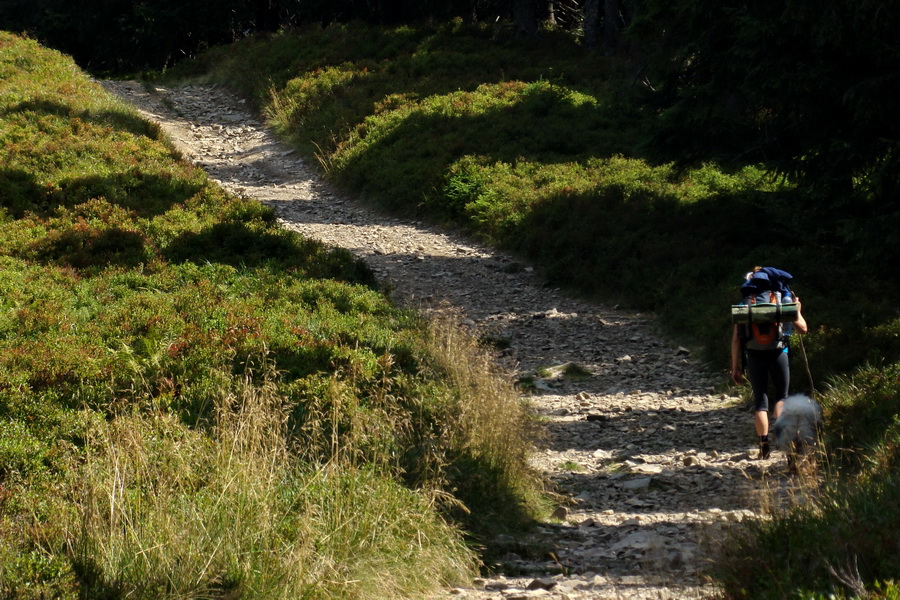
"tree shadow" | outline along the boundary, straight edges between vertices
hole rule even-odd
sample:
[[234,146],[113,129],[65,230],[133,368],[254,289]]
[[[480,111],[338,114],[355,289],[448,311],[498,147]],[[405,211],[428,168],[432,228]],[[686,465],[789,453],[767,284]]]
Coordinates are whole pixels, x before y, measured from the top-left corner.
[[[721,437],[726,424],[746,418],[747,441],[752,439],[752,414],[744,407],[740,406],[690,411],[681,411],[661,406],[653,409],[631,409],[626,400],[620,412],[599,419],[593,416],[593,411],[586,411],[580,420],[548,425],[550,436],[548,447],[559,453],[570,449],[585,451],[603,449],[605,445],[597,440],[603,440],[605,432],[615,438],[627,437],[637,449],[631,450],[618,450],[613,458],[624,460],[635,454],[658,454],[669,451],[684,452],[721,452],[725,444],[735,444],[735,439]],[[582,441],[574,444],[560,444],[559,439]],[[565,429],[565,436],[556,436],[553,431]],[[665,435],[660,435],[660,429],[665,430]]]
[[53,231],[33,244],[29,249],[29,254],[44,262],[81,269],[101,268],[113,266],[134,267],[147,262],[151,256],[144,237],[139,232],[116,227],[108,228],[98,228],[82,223],[77,223],[70,227]]
[[539,46],[524,44],[502,28],[491,27],[447,25],[434,27],[373,28],[356,22],[324,29],[312,27],[267,38],[255,38],[248,43],[262,46],[261,51],[247,53],[257,69],[260,62],[269,62],[258,70],[266,74],[265,93],[273,86],[280,90],[299,73],[310,72],[318,75],[333,69],[351,70],[365,74],[365,86],[356,79],[328,85],[327,94],[342,105],[357,108],[360,122],[372,112],[372,98],[384,98],[394,94],[409,94],[422,97],[476,89],[479,85],[512,81],[541,81],[556,80],[589,93],[585,81],[594,83],[609,72],[609,60],[586,53],[570,36],[560,32],[546,32],[546,43]]
[[42,207],[46,195],[44,189],[38,184],[34,175],[23,170],[4,167],[0,167],[0,205],[10,217],[17,219],[22,217],[28,211],[43,211]]
[[175,178],[164,174],[147,173],[137,167],[106,176],[95,175],[65,179],[52,186],[41,186],[34,175],[23,170],[6,168],[0,169],[0,204],[11,218],[20,219],[29,214],[42,218],[54,216],[62,208],[72,208],[94,199],[101,199],[124,208],[135,217],[151,218],[163,214],[176,205],[182,204],[202,190],[205,184],[201,182]]
[[285,230],[234,222],[222,222],[209,226],[198,232],[182,233],[162,251],[166,259],[174,263],[189,261],[198,264],[211,262],[225,264],[238,268],[251,269],[264,266],[294,276],[322,279],[336,279],[375,287],[376,281],[372,271],[346,250],[328,247]]
[[144,172],[139,166],[107,176],[88,176],[64,180],[59,183],[60,192],[51,196],[61,206],[73,206],[93,198],[102,198],[129,211],[137,218],[151,218],[164,214],[175,206],[184,203],[204,189],[208,185],[200,180],[192,180],[174,177],[166,173],[157,174]]
[[7,118],[11,115],[30,112],[58,116],[71,119],[77,118],[81,120],[121,131],[125,131],[137,136],[144,137],[154,140],[160,140],[162,136],[161,129],[157,124],[144,119],[130,111],[106,110],[76,110],[72,106],[59,102],[43,99],[25,101],[9,107],[0,112],[0,116]]
[[[197,193],[204,186],[200,182],[183,178],[174,177],[169,173],[153,173],[138,163],[109,175],[87,175],[65,179],[44,187],[39,185],[34,175],[15,168],[0,169],[0,201],[11,217],[19,219],[29,212],[41,217],[49,217],[60,207],[71,207],[94,198],[101,198],[134,212],[136,216],[151,217],[164,213],[174,205],[183,202]],[[70,120],[76,119],[157,141],[163,138],[159,126],[127,111],[107,110],[76,110],[64,103],[47,100],[30,100],[4,109],[0,117],[7,119],[14,115],[29,113],[54,116]],[[109,146],[102,151],[116,152],[116,147]]]
[[[860,269],[876,284],[873,297],[888,289],[877,271],[896,251],[889,225],[897,216],[888,210],[868,211],[862,201],[854,207],[867,213],[858,217],[850,210],[827,210],[800,187],[773,192],[729,190],[726,184],[709,199],[677,201],[652,191],[636,198],[628,184],[604,186],[584,194],[570,189],[541,198],[532,213],[508,231],[490,231],[488,235],[544,267],[552,282],[639,308],[668,311],[668,306],[689,301],[688,295],[714,287],[708,306],[731,304],[733,292],[722,288],[723,278],[761,262],[793,265],[810,287],[811,311],[836,317],[832,331],[857,329],[891,317],[881,309],[860,310],[838,299],[827,303],[815,300],[830,295],[823,282],[836,279],[830,268],[847,269],[842,275],[860,279]],[[450,172],[462,157],[474,157],[478,164],[508,166],[529,162],[537,169],[551,165],[559,168],[622,155],[656,165],[678,159],[678,148],[637,144],[648,132],[639,130],[641,116],[620,106],[573,102],[568,92],[578,87],[565,82],[557,86],[497,80],[465,81],[452,75],[388,89],[376,69],[329,86],[321,102],[337,104],[351,116],[340,126],[354,129],[353,138],[336,154],[332,167],[335,180],[402,214],[427,216],[464,223],[476,221],[465,206],[467,198],[449,197]],[[710,325],[718,316],[702,309],[690,318],[665,318],[664,325],[677,335],[700,333],[699,342],[720,357],[729,341]],[[420,51],[404,61],[410,73],[446,66],[451,74],[466,70],[467,58],[417,40]],[[482,83],[498,84],[489,91],[495,95],[511,84],[522,97],[513,105],[484,111],[467,97]],[[390,114],[390,93],[408,97],[392,101],[405,110],[408,99],[423,99],[412,112]],[[828,363],[856,365],[865,360],[864,349],[854,349],[848,360],[827,356]],[[678,163],[673,172],[690,164],[723,158],[704,151]],[[488,190],[497,195],[520,193],[512,181],[505,188]],[[752,157],[731,160],[728,168],[738,169]],[[377,113],[372,98],[382,99],[379,118],[365,119]],[[873,241],[862,246],[846,243],[851,237]],[[697,181],[674,182],[683,187],[698,185]]]
[[[512,105],[482,111],[478,114],[451,114],[464,112],[464,108],[453,108],[451,99],[446,107],[435,106],[410,113],[391,125],[370,125],[365,135],[378,139],[373,142],[357,141],[358,148],[346,157],[336,157],[336,178],[341,182],[372,196],[376,201],[401,212],[411,212],[422,205],[422,198],[428,190],[443,188],[452,165],[465,156],[477,157],[484,164],[505,163],[511,165],[525,161],[540,165],[563,165],[627,153],[634,155],[626,133],[616,126],[616,120],[609,108],[572,100],[563,89],[545,86],[533,86],[524,90],[524,97]],[[446,198],[438,197],[439,203],[428,207],[434,212],[447,211]],[[461,207],[450,206],[453,216],[460,217]]]

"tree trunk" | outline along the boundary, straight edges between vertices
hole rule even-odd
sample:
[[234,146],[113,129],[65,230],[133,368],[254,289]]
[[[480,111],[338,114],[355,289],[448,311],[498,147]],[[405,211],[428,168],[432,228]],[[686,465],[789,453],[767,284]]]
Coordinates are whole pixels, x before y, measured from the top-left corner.
[[599,46],[600,11],[599,10],[600,0],[585,0],[584,9],[584,46],[590,51],[595,51]]
[[514,24],[517,38],[536,38],[538,27],[536,12],[536,0],[516,0],[513,9]]
[[275,4],[275,0],[255,0],[255,22],[256,30],[260,32],[277,32],[280,26],[278,14],[278,9]]
[[611,56],[615,55],[618,44],[619,18],[619,0],[604,0],[604,52],[606,56]]

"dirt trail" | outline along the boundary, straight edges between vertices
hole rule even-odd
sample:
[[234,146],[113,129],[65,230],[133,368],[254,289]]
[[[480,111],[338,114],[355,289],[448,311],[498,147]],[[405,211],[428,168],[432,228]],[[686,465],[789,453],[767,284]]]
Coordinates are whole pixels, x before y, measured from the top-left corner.
[[[503,357],[523,376],[534,376],[533,404],[547,425],[547,445],[537,450],[532,461],[563,493],[559,522],[545,525],[534,535],[554,549],[553,556],[530,556],[513,539],[503,560],[508,570],[522,575],[478,580],[471,588],[448,590],[448,596],[481,599],[550,598],[700,598],[711,594],[700,575],[705,561],[703,541],[727,523],[752,515],[755,494],[764,479],[781,468],[781,457],[756,461],[751,416],[735,399],[713,392],[715,382],[684,350],[657,336],[646,318],[575,300],[545,285],[532,269],[501,253],[452,234],[381,214],[330,187],[292,151],[280,145],[242,101],[213,86],[147,90],[134,82],[104,82],[106,87],[159,123],[181,151],[232,192],[257,199],[275,209],[282,225],[312,238],[349,249],[369,263],[400,302],[426,310],[457,308],[471,326],[508,346]],[[582,375],[567,375],[564,365],[577,365]],[[564,567],[566,575],[548,576]]]

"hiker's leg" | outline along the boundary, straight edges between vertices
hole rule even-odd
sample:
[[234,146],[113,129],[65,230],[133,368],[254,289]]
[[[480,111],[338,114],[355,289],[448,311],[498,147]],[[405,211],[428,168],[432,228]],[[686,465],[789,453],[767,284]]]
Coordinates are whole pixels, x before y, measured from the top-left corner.
[[756,431],[759,436],[766,436],[768,433],[768,398],[767,394],[768,376],[768,369],[765,358],[763,353],[750,351],[747,357],[747,374],[753,393],[755,416],[755,423]]
[[790,378],[789,361],[787,352],[779,352],[772,363],[770,370],[770,375],[772,379],[774,390],[774,396],[776,400],[774,414],[776,420],[779,417],[783,409],[784,401],[788,395]]
[[768,412],[764,410],[760,410],[755,412],[755,424],[759,442],[759,458],[764,459],[769,458],[771,450],[768,435]]
[[763,410],[755,411],[755,426],[757,435],[762,436],[766,436],[768,433],[768,412]]

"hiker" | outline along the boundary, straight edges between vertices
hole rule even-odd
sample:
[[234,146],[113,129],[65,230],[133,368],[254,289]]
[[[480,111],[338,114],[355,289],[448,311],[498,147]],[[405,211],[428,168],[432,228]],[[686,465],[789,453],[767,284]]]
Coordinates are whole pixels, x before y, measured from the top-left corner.
[[746,277],[742,287],[743,305],[761,290],[773,295],[778,294],[778,302],[796,302],[796,318],[791,322],[771,325],[779,334],[762,344],[753,339],[756,332],[751,332],[752,325],[734,324],[731,351],[732,380],[737,384],[743,384],[742,355],[746,357],[746,370],[753,394],[756,432],[759,437],[760,458],[768,458],[770,454],[769,434],[769,398],[767,392],[770,379],[774,389],[774,420],[780,416],[790,384],[789,349],[785,338],[795,331],[801,335],[808,331],[807,323],[802,315],[800,299],[792,294],[788,286],[792,276],[786,272],[769,267],[755,267]]

